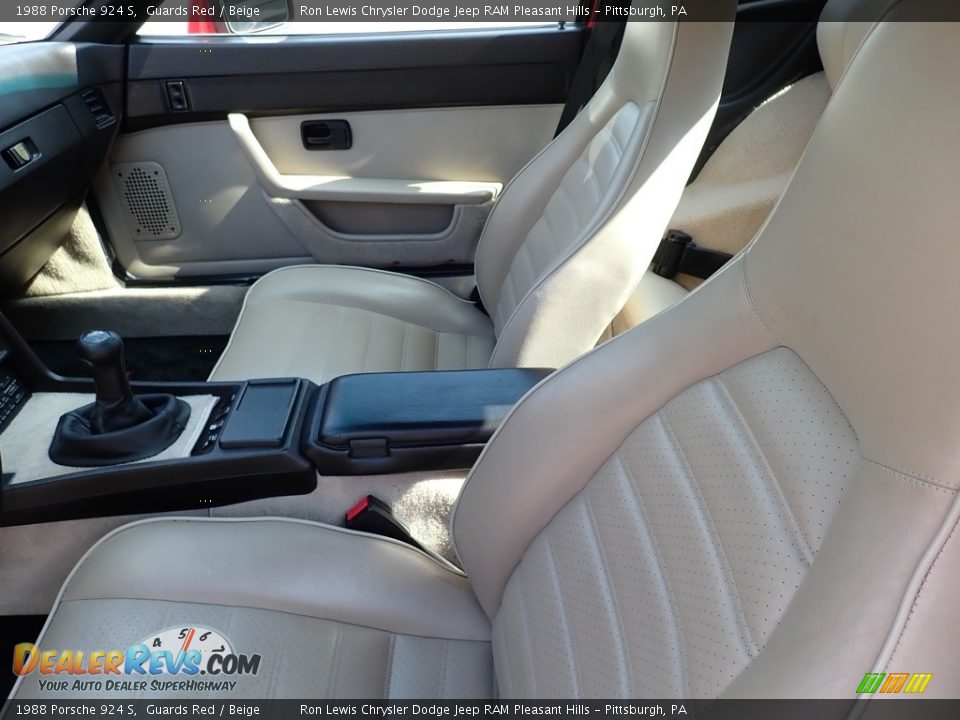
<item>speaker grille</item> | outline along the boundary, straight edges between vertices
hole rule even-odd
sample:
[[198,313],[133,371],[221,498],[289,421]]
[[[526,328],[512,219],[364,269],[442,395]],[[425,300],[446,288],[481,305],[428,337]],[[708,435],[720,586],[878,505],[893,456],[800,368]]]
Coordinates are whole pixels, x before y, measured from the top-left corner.
[[164,169],[159,163],[149,162],[117,164],[112,167],[112,172],[126,212],[128,224],[135,239],[159,240],[177,238],[181,232],[180,223]]

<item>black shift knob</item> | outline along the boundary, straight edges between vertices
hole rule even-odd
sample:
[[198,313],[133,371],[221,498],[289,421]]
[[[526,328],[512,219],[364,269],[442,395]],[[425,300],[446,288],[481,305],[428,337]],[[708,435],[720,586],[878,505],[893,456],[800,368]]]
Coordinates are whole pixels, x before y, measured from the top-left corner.
[[95,330],[82,335],[77,344],[79,355],[92,369],[96,390],[96,401],[61,416],[49,450],[49,458],[60,465],[86,467],[106,466],[122,462],[130,462],[154,456],[170,446],[181,435],[190,417],[189,403],[168,394],[134,395],[126,373],[123,342],[119,335],[111,331]]
[[132,391],[127,377],[124,356],[124,346],[121,337],[115,332],[103,330],[94,330],[83,334],[78,341],[78,351],[82,359],[91,366],[96,389],[97,401],[104,403],[114,403],[132,397]]

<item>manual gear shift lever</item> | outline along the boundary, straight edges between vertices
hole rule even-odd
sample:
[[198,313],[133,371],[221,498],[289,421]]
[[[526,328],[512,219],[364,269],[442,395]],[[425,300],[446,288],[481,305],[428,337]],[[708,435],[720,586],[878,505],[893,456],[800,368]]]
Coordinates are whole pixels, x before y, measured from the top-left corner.
[[92,367],[98,400],[113,402],[129,397],[133,394],[126,376],[123,341],[117,333],[104,330],[95,330],[82,334],[77,345],[81,359]]
[[96,392],[96,402],[89,418],[92,432],[98,434],[124,429],[143,422],[151,417],[150,411],[134,396],[126,374],[123,341],[116,332],[102,330],[95,330],[82,334],[77,345],[80,356],[92,369]]
[[117,333],[104,330],[95,330],[83,334],[77,344],[79,355],[91,367],[96,391],[96,402],[62,415],[49,450],[50,458],[61,465],[74,466],[93,466],[127,462],[153,456],[170,446],[183,431],[190,416],[190,405],[170,394],[134,395],[126,375],[123,341]]

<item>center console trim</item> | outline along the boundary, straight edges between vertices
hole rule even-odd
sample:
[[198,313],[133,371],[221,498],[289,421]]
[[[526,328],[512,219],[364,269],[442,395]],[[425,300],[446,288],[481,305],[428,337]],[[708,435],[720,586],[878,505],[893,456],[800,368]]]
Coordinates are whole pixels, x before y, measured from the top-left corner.
[[[0,527],[73,519],[200,509],[269,497],[308,493],[316,488],[316,472],[311,462],[299,451],[304,424],[315,401],[317,386],[303,378],[272,381],[229,382],[131,382],[136,394],[167,393],[179,396],[214,395],[220,399],[213,422],[218,433],[229,427],[229,421],[248,386],[272,382],[292,387],[279,439],[266,447],[235,445],[223,448],[216,434],[207,446],[198,443],[187,458],[97,467],[49,478],[12,484],[6,478],[0,487]],[[92,380],[57,376],[48,370],[0,312],[0,335],[7,346],[5,364],[31,392],[91,393],[95,389]]]
[[[294,422],[288,423],[280,446],[273,448],[238,448],[225,450],[217,446],[210,452],[172,460],[100,467],[47,479],[9,485],[5,482],[0,500],[0,526],[127,514],[154,513],[218,506],[262,498],[311,492],[316,486],[316,473],[311,463],[299,453],[299,447],[306,411],[317,388],[306,380],[296,380],[296,395],[293,405]],[[133,384],[135,390],[146,392],[170,392],[178,395],[213,394],[225,398],[241,394],[246,383],[161,383],[155,384]],[[236,396],[231,404],[231,411],[237,403]]]

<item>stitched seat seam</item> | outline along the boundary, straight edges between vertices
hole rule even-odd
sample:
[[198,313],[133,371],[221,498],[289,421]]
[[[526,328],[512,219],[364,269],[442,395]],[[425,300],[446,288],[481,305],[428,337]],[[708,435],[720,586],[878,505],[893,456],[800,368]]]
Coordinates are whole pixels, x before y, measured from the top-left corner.
[[599,571],[601,582],[607,587],[616,626],[615,630],[620,639],[621,653],[626,670],[627,687],[626,694],[631,695],[636,694],[633,688],[633,681],[635,677],[633,663],[624,630],[623,616],[617,598],[615,580],[608,571],[606,553],[597,529],[597,521],[588,494],[583,494],[584,505],[588,518],[588,526],[591,540],[596,548],[600,561]]
[[713,377],[712,381],[728,409],[739,426],[755,460],[760,466],[765,476],[764,484],[776,497],[783,517],[790,527],[793,544],[800,554],[805,564],[809,567],[813,560],[815,552],[803,534],[798,521],[768,460],[747,421],[723,380],[722,373]]
[[684,470],[683,475],[695,497],[703,518],[712,537],[714,549],[721,564],[722,571],[726,579],[727,593],[733,603],[741,633],[741,640],[748,655],[752,658],[759,652],[759,647],[753,638],[747,622],[743,604],[735,581],[730,563],[714,521],[686,455],[665,413],[662,411],[655,416],[660,419],[666,435]]
[[564,634],[569,648],[569,658],[573,673],[573,678],[575,685],[573,696],[582,696],[583,681],[580,666],[577,660],[576,640],[573,634],[573,628],[564,602],[558,565],[550,539],[548,535],[544,535],[544,540],[548,563],[555,586],[557,603],[563,626],[570,631]]
[[517,574],[517,581],[518,586],[517,590],[521,619],[521,626],[526,640],[525,645],[528,650],[530,658],[531,684],[534,697],[538,695],[537,686],[536,665],[534,659],[534,655],[533,634],[529,622],[523,590],[523,579],[521,574]]

